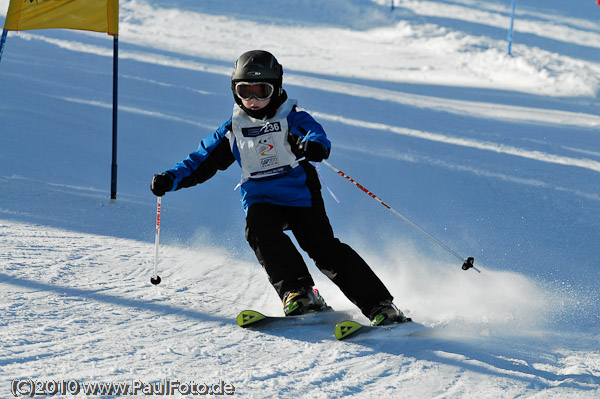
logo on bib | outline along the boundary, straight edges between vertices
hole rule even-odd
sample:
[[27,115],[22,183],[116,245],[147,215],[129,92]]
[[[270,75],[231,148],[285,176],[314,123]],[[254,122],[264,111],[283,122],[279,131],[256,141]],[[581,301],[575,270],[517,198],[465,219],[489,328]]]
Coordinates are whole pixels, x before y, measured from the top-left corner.
[[279,165],[279,161],[275,147],[272,135],[268,135],[259,139],[256,148],[261,168],[270,168]]

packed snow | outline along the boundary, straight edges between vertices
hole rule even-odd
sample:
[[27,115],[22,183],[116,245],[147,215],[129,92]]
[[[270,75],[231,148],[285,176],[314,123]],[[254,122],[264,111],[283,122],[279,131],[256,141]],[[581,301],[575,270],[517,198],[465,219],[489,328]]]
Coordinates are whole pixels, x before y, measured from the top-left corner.
[[[394,0],[356,0],[298,0],[285,2],[229,0],[120,0],[118,194],[116,203],[110,203],[112,76],[112,38],[106,34],[61,30],[10,32],[0,65],[0,306],[0,398],[26,392],[31,381],[59,393],[79,387],[79,396],[108,396],[88,391],[93,383],[129,384],[138,397],[151,397],[149,389],[170,386],[172,395],[218,393],[241,397],[322,398],[596,398],[600,396],[600,143],[598,136],[600,125],[600,7],[592,0],[517,2],[511,56],[506,53],[511,0]],[[243,330],[234,323],[237,312],[249,308],[280,316],[282,305],[244,239],[244,214],[235,188],[241,171],[234,165],[201,186],[167,194],[163,200],[158,286],[149,283],[154,271],[156,199],[149,190],[150,178],[181,160],[232,113],[230,76],[235,58],[252,48],[272,51],[283,65],[285,90],[324,125],[334,146],[329,161],[462,257],[473,256],[480,272],[460,270],[462,262],[329,169],[321,166],[326,205],[336,236],[356,249],[386,283],[400,308],[422,326],[406,336],[401,329],[338,342],[333,335],[333,322]],[[358,321],[368,322],[307,257],[321,294],[333,308]],[[9,0],[0,0],[0,23],[4,20]]]

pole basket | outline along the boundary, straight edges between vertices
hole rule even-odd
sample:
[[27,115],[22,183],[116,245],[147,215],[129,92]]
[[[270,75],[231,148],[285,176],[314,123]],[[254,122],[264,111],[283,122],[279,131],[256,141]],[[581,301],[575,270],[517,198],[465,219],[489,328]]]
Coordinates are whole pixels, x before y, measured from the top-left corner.
[[463,270],[467,270],[474,267],[474,258],[472,257],[468,257],[466,261],[463,263],[462,268]]

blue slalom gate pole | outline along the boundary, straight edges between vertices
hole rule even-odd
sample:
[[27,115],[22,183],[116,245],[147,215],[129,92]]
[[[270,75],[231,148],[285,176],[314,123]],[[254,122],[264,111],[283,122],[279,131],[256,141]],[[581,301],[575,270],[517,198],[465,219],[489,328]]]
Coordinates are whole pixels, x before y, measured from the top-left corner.
[[112,152],[111,175],[111,194],[110,199],[111,203],[115,203],[117,198],[117,120],[118,98],[118,35],[113,35],[113,91],[112,138]]
[[510,19],[510,27],[508,33],[508,55],[512,55],[511,51],[514,22],[514,17],[516,5],[516,0],[512,0],[511,10]]
[[3,30],[2,35],[0,39],[0,61],[1,61],[5,43],[6,41],[8,31],[7,30]]

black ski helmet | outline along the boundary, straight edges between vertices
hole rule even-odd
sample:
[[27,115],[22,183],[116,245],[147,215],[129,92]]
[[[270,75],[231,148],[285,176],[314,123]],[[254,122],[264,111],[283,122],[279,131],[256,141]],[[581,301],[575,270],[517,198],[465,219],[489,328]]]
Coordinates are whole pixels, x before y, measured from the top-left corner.
[[[235,63],[231,81],[231,87],[234,99],[239,106],[247,113],[254,118],[261,119],[265,116],[272,117],[286,97],[282,88],[282,84],[283,68],[272,54],[266,51],[260,50],[253,50],[245,53],[240,56]],[[244,107],[241,100],[237,95],[235,91],[235,84],[240,81],[251,82],[266,82],[271,83],[274,87],[274,92],[271,98],[269,105],[263,109],[258,111],[252,111]]]

